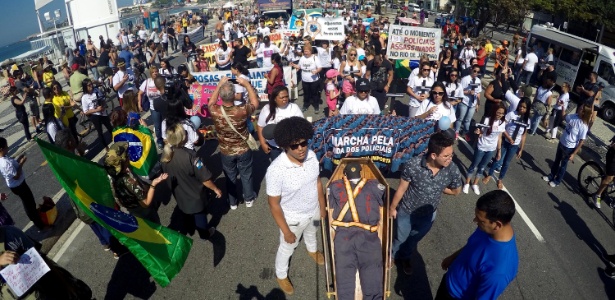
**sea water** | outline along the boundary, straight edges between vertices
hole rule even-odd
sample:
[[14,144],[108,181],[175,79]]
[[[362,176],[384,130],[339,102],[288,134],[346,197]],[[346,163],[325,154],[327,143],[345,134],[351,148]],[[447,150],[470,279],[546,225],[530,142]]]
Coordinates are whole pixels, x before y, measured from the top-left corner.
[[0,47],[0,62],[1,62],[7,59],[12,58],[28,51],[32,50],[30,42],[27,40],[23,41],[21,41]]

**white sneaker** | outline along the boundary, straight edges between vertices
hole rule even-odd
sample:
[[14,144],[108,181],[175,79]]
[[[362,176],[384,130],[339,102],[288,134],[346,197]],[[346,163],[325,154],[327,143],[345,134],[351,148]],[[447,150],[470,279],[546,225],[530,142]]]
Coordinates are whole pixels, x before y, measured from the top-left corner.
[[235,210],[239,207],[236,205],[230,205],[230,209],[233,210]]
[[245,204],[247,208],[249,208],[253,206],[254,202],[254,200],[250,200],[252,201],[245,201]]
[[549,185],[552,187],[556,187],[557,185],[555,182],[551,181],[550,180]]
[[480,195],[480,190],[478,185],[472,185],[472,188],[474,192],[476,195]]
[[550,181],[549,176],[543,176],[542,178],[545,182],[549,182]]
[[464,194],[468,194],[469,193],[469,189],[470,185],[468,184],[464,184],[463,188],[462,189],[462,190]]

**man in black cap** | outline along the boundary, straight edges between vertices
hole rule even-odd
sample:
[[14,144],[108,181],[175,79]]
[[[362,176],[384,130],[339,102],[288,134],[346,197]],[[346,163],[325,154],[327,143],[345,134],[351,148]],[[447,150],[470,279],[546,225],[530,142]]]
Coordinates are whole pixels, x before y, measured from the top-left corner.
[[355,275],[358,269],[364,299],[383,299],[383,262],[381,245],[378,235],[378,225],[380,218],[380,210],[383,206],[383,198],[385,186],[374,179],[361,178],[361,165],[356,162],[349,162],[344,169],[344,178],[332,182],[328,189],[329,199],[329,208],[333,209],[331,225],[335,228],[334,244],[335,248],[335,262],[337,294],[338,299],[355,299]]
[[356,87],[357,95],[348,97],[340,110],[340,114],[344,115],[347,114],[380,114],[381,111],[378,102],[376,98],[370,95],[371,87],[371,83],[367,79],[361,78],[355,82]]
[[548,61],[545,68],[540,70],[538,76],[538,82],[541,86],[542,85],[546,79],[551,79],[553,83],[557,81],[557,74],[555,70],[554,62],[552,61]]

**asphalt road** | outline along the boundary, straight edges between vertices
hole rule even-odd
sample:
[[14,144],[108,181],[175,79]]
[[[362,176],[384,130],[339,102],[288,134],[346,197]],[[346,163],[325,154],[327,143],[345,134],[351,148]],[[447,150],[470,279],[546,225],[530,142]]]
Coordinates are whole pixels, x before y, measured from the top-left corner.
[[[61,215],[56,229],[41,234],[30,228],[26,232],[35,238],[51,241],[65,233],[52,254],[59,263],[88,284],[99,299],[326,299],[324,267],[316,266],[307,255],[303,243],[298,247],[291,262],[289,275],[295,286],[295,295],[286,297],[279,289],[275,280],[274,259],[278,244],[278,229],[269,213],[263,179],[267,164],[266,155],[257,151],[254,157],[255,186],[259,195],[253,208],[243,207],[231,212],[225,199],[213,200],[210,209],[212,221],[219,231],[212,241],[196,240],[185,266],[168,287],[162,288],[154,283],[142,266],[130,255],[123,256],[118,260],[113,259],[109,252],[104,252],[92,231],[77,221],[67,230],[70,211],[66,196],[59,198],[58,205]],[[514,160],[504,184],[517,203],[518,212],[513,221],[520,258],[519,274],[502,295],[501,299],[615,299],[615,281],[602,273],[605,263],[600,256],[604,253],[615,253],[615,242],[610,208],[595,210],[577,193],[576,175],[583,162],[578,157],[568,168],[568,173],[563,184],[556,188],[550,188],[541,178],[548,169],[555,155],[556,145],[537,135],[528,137],[525,152],[521,160]],[[398,274],[396,266],[392,270],[391,299],[432,299],[444,272],[440,268],[441,260],[465,244],[467,238],[476,228],[472,221],[476,196],[472,192],[454,197],[445,195],[432,230],[421,243],[413,259],[414,275]],[[22,147],[29,159],[25,167],[28,182],[37,198],[43,195],[54,196],[61,188],[35,145]],[[209,142],[199,152],[206,164],[215,173],[217,185],[223,188],[224,182],[216,142]],[[19,228],[24,228],[28,221],[17,198],[9,193],[9,199],[3,203],[15,219]],[[168,225],[175,202],[161,189],[156,197],[163,203],[159,211],[163,225]],[[471,158],[471,147],[460,141],[455,147],[456,161],[464,174]],[[399,174],[391,174],[387,180],[393,190],[399,185]],[[483,193],[496,188],[493,182],[481,187]],[[85,140],[91,144],[97,135],[91,133]],[[99,147],[90,151],[90,158],[100,151]],[[0,192],[9,192],[5,185],[1,185]],[[313,115],[311,110],[306,116]],[[401,101],[407,103],[407,97]]]

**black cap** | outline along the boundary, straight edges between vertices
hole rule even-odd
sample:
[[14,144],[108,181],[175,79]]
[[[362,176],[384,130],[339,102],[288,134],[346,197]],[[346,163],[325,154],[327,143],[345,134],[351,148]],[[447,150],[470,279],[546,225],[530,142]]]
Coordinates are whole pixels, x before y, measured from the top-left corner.
[[276,125],[277,124],[268,124],[263,128],[262,133],[263,137],[268,140],[273,140],[274,138],[274,132]]
[[356,90],[359,91],[367,91],[371,90],[371,86],[369,81],[367,79],[363,78],[359,78],[356,82]]
[[346,165],[346,166],[344,170],[344,173],[348,179],[354,179],[361,178],[361,174],[360,173],[362,169],[360,164],[356,162],[351,162]]

